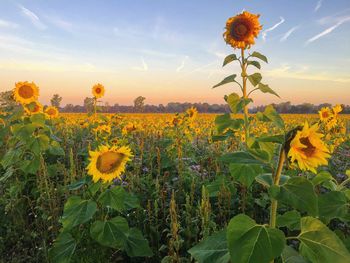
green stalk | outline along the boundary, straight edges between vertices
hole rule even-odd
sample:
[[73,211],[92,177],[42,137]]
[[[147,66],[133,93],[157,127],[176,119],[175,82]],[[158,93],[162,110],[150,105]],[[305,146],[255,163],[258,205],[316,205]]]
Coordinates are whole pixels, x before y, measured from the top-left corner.
[[[286,155],[284,149],[284,145],[281,145],[279,156],[279,159],[277,169],[273,179],[274,180],[273,184],[276,186],[280,186],[279,185],[281,174],[283,167],[284,161],[285,163]],[[276,226],[276,222],[277,210],[278,202],[276,199],[272,199],[272,201],[270,211],[270,222],[269,224],[271,228],[275,228]],[[274,260],[272,260],[271,263],[274,263]]]
[[[274,182],[273,182],[275,186],[279,186],[279,185],[281,174],[286,157],[283,145],[282,144],[280,151],[278,164],[276,172],[273,179],[274,179]],[[270,227],[275,228],[276,226],[276,221],[277,207],[278,203],[276,199],[273,199],[271,204],[270,215]]]
[[[241,63],[242,75],[241,73],[242,79],[242,86],[243,98],[246,99],[248,98],[247,93],[247,75],[246,71],[247,67],[247,63],[245,61],[244,50],[242,47],[241,52]],[[249,116],[248,111],[248,107],[246,104],[244,107],[244,118],[245,126],[244,124],[245,136],[245,141],[246,143],[249,136],[249,125],[248,120]]]

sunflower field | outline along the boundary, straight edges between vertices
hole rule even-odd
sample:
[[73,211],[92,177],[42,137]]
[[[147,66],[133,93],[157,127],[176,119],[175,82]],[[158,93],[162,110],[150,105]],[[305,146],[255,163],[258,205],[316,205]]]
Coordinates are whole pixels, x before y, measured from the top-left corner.
[[252,73],[269,61],[266,56],[256,51],[250,51],[261,29],[258,16],[246,11],[227,20],[224,39],[235,51],[224,59],[223,66],[238,63],[242,71],[227,77],[213,87],[229,84],[241,92],[228,94],[225,99],[231,110],[231,114],[201,114],[194,108],[175,114],[108,114],[99,112],[99,101],[108,89],[98,83],[92,87],[93,109],[87,114],[61,113],[54,107],[44,107],[39,103],[40,89],[35,83],[26,81],[16,83],[13,92],[14,104],[0,109],[0,262],[128,262],[275,263],[343,263],[350,262],[350,216],[349,211],[350,189],[350,116],[343,114],[341,105],[321,109],[318,115],[298,114],[279,115],[272,105],[253,115],[247,110],[255,92],[262,92],[272,96],[279,96],[263,80],[260,72]]

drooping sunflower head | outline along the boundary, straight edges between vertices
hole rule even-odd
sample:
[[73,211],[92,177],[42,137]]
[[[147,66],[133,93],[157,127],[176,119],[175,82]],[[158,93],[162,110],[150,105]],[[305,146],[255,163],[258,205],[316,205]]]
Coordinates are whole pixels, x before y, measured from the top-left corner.
[[333,116],[333,114],[331,110],[329,110],[331,109],[327,107],[323,107],[319,112],[319,116],[321,121],[326,121]]
[[34,102],[33,102],[24,106],[25,112],[29,115],[37,114],[38,113],[42,113],[43,109],[42,103],[41,105],[40,103],[36,101]]
[[105,182],[110,182],[116,178],[120,178],[121,174],[125,171],[126,163],[131,160],[132,155],[133,156],[129,147],[125,146],[118,148],[115,146],[111,147],[105,146],[101,146],[95,151],[89,151],[90,157],[90,162],[87,168],[88,170],[88,174],[92,176],[94,182],[101,180]]
[[328,161],[326,159],[330,157],[328,149],[322,140],[323,134],[318,133],[318,125],[316,124],[310,127],[308,123],[306,122],[301,130],[297,131],[293,139],[291,140],[288,155],[292,163],[297,165],[300,169],[305,171],[308,170],[316,173],[316,168],[321,165],[327,165]]
[[186,113],[190,119],[195,119],[198,114],[198,112],[196,108],[194,107],[189,108],[186,112]]
[[246,11],[228,19],[226,23],[226,30],[223,35],[226,42],[228,44],[235,48],[243,49],[250,48],[251,45],[255,44],[255,39],[258,35],[262,27],[260,24],[258,18],[261,16],[259,15],[252,14]]
[[334,106],[332,109],[333,112],[336,117],[337,115],[337,114],[341,112],[343,110],[341,105],[337,104],[339,105]]
[[92,89],[93,96],[96,98],[100,98],[104,96],[105,90],[104,86],[102,84],[98,83],[99,84],[95,84]]
[[46,108],[44,112],[47,117],[51,119],[57,118],[59,114],[59,112],[57,108],[53,106],[50,106]]
[[24,82],[19,82],[15,84],[14,94],[13,92],[13,94],[16,101],[24,105],[29,103],[34,102],[38,99],[39,95],[39,88],[33,83],[34,82],[30,83],[26,81]]

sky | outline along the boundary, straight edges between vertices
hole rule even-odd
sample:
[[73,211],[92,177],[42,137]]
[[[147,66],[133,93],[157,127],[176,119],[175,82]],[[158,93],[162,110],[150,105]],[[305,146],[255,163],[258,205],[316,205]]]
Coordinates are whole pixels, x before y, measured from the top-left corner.
[[[239,91],[238,87],[230,84],[214,89],[210,88],[228,75],[239,72],[238,66],[231,64],[222,68],[222,62],[225,56],[234,52],[239,53],[225,43],[222,36],[227,18],[246,10],[252,13],[259,13],[263,29],[256,42],[249,52],[257,51],[266,55],[270,62],[262,67],[263,83],[267,84],[279,94],[281,98],[257,92],[253,93],[254,105],[291,101],[297,103],[309,102],[317,104],[326,102],[350,104],[350,0],[252,0],[248,1],[218,0],[87,0],[83,1],[59,0],[0,0],[0,92],[12,89],[17,81],[34,81],[40,88],[40,101],[47,105],[53,94],[58,93],[63,97],[63,104],[82,104],[85,97],[91,97],[91,88],[96,83],[102,83],[107,89],[102,103],[131,105],[135,97],[142,95],[148,104],[165,104],[169,102],[197,102],[224,103],[224,95]],[[253,68],[248,73],[256,72]]]

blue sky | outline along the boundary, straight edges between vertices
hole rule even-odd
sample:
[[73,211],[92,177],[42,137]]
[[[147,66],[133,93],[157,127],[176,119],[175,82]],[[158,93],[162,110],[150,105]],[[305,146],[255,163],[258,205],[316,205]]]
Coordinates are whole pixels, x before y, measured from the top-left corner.
[[47,103],[52,94],[59,93],[64,99],[63,103],[81,104],[84,98],[91,95],[91,86],[97,82],[104,84],[107,90],[104,101],[110,103],[131,104],[134,97],[144,95],[149,103],[166,103],[170,101],[179,101],[223,103],[223,95],[238,90],[229,85],[212,90],[212,86],[229,74],[239,70],[236,66],[221,67],[223,58],[233,50],[223,42],[222,35],[227,18],[244,10],[261,14],[260,21],[264,28],[253,49],[268,56],[270,62],[262,70],[264,81],[279,93],[282,99],[263,94],[256,94],[253,99],[256,105],[272,102],[291,101],[295,103],[306,102],[320,103],[327,101],[333,103],[350,103],[350,2],[346,0],[327,0],[287,1],[281,0],[227,1],[171,0],[95,1],[39,0],[18,1],[0,0],[0,91],[11,89],[15,82],[25,80],[33,81],[40,86],[42,103]]

